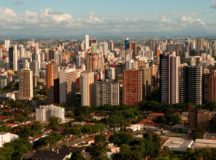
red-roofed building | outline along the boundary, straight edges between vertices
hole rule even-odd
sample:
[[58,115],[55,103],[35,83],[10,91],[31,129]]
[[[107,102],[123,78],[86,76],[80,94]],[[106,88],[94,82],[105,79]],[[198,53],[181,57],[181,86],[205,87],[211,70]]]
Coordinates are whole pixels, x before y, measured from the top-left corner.
[[152,119],[146,118],[145,119],[139,122],[138,124],[143,125],[155,125],[155,124]]

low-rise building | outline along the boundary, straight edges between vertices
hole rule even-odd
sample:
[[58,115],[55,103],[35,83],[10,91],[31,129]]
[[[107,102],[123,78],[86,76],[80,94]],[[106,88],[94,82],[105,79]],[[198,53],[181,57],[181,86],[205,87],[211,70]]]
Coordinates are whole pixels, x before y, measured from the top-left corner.
[[132,130],[133,132],[137,131],[139,131],[143,130],[144,126],[141,124],[133,124],[131,125],[125,129]]
[[8,143],[16,139],[18,139],[18,135],[13,134],[4,132],[0,132],[0,147],[4,147],[2,146],[6,143]]
[[216,148],[216,140],[202,139],[196,139],[192,146],[193,149],[197,149],[208,148]]
[[175,137],[172,137],[168,138],[162,146],[162,148],[167,148],[172,151],[183,152],[185,152],[189,147],[190,149],[193,143],[193,140],[187,140],[183,138]]

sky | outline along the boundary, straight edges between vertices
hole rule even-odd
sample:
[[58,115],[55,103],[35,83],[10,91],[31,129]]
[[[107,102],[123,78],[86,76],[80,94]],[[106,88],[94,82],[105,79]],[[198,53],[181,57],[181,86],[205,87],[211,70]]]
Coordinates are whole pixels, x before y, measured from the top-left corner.
[[30,38],[39,37],[72,37],[81,36],[84,34],[90,34],[96,36],[177,36],[216,36],[216,0],[0,0],[0,38],[11,37]]

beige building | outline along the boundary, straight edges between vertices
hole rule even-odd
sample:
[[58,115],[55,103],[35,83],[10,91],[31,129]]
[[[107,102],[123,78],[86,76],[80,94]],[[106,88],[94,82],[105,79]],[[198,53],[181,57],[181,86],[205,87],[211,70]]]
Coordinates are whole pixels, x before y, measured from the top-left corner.
[[81,73],[80,82],[81,80],[81,106],[91,106],[93,105],[92,98],[93,85],[94,81],[94,74],[95,73],[91,72],[86,71],[86,72]]
[[72,91],[74,95],[76,91],[75,87],[78,87],[76,83],[77,79],[79,79],[80,76],[82,71],[83,71],[82,69],[70,68],[61,68],[59,72],[59,86],[60,92],[59,90],[60,94],[59,92],[60,99],[60,103],[64,103],[69,102],[69,98],[71,98],[70,96],[72,93]]
[[143,98],[147,96],[151,91],[152,85],[152,67],[148,67],[140,69],[142,70],[142,74],[143,78],[142,77],[143,85]]

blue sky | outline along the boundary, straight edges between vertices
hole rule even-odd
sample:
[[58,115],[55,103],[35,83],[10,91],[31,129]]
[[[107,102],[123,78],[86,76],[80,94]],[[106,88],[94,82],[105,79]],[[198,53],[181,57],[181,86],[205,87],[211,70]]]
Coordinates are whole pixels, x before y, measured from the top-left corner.
[[216,35],[216,0],[136,0],[0,0],[0,36],[15,36],[32,37],[40,35],[43,37],[48,36],[77,36],[86,33],[97,35],[119,35],[123,36],[124,34],[137,35],[173,35]]

